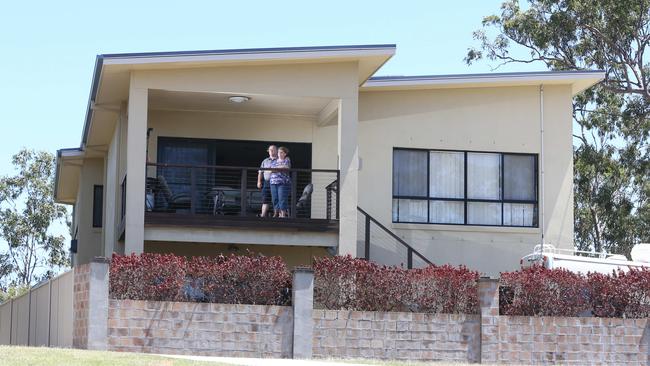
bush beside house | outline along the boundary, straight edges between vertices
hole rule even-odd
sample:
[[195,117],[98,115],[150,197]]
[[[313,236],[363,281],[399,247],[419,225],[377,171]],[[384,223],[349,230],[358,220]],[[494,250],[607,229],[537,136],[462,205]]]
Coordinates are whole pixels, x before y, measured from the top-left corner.
[[455,313],[478,314],[478,297],[477,282],[479,274],[462,266],[456,267],[448,265],[440,266],[431,265],[424,268],[408,270],[400,267],[379,265],[373,262],[347,256],[318,258],[313,265],[315,276],[314,301],[317,306],[332,310],[343,309],[365,311],[404,311],[428,313]]
[[644,318],[650,316],[650,269],[633,269],[627,272],[619,270],[608,275],[598,273],[578,274],[561,269],[548,270],[537,266],[525,269],[501,274],[500,313],[504,315],[548,316],[566,316],[573,317],[591,312],[591,316],[611,318]]
[[[232,304],[291,305],[291,274],[281,257],[268,257],[252,255],[238,255],[188,258],[171,254],[148,254],[113,256],[110,268],[110,296],[114,299],[201,302]],[[479,314],[478,280],[479,274],[464,267],[430,265],[424,268],[410,270],[394,266],[385,266],[350,256],[321,257],[314,260],[314,303],[317,308],[332,310],[466,314]],[[650,316],[650,270],[619,271],[608,275],[593,273],[582,275],[559,269],[549,270],[539,266],[502,274],[500,280],[499,311],[501,315],[574,317],[584,315],[611,318],[642,318]]]
[[268,257],[248,255],[237,255],[209,257],[193,257],[189,259],[171,254],[152,254],[146,253],[139,255],[132,254],[127,256],[113,255],[110,270],[110,298],[115,299],[204,302],[231,304],[288,305],[290,301],[291,276],[283,260],[279,257]]

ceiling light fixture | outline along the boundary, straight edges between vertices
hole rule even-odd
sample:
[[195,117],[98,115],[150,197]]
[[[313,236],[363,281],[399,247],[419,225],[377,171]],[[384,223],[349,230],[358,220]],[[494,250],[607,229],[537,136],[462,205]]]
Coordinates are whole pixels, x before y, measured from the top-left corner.
[[245,96],[231,96],[227,99],[232,103],[235,103],[240,104],[248,101],[252,98]]

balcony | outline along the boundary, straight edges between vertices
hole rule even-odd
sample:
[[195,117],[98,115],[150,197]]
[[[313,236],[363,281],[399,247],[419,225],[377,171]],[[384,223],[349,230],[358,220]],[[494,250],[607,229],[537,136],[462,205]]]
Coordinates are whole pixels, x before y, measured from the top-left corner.
[[255,230],[271,230],[329,232],[338,232],[339,171],[322,169],[283,169],[291,177],[291,188],[288,197],[288,217],[258,217],[262,204],[262,192],[257,187],[258,167],[245,167],[148,163],[147,174],[145,209],[145,226],[170,227],[219,228]]

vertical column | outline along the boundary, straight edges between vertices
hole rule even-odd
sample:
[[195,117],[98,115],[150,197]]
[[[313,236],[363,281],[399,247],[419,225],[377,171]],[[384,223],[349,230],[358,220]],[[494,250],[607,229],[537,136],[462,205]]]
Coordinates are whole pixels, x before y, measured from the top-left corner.
[[74,268],[73,333],[73,348],[103,350],[107,349],[108,319],[109,273],[109,261],[102,257],[95,257],[92,262]]
[[114,251],[116,239],[115,234],[116,229],[117,205],[117,201],[119,185],[118,161],[120,124],[121,113],[116,123],[115,129],[111,140],[105,161],[105,175],[104,192],[105,196],[104,207],[104,250],[103,255],[109,259]]
[[340,189],[339,196],[339,243],[338,254],[343,255],[349,254],[356,257],[358,249],[357,246],[357,216],[358,194],[358,117],[358,97],[351,98],[343,98],[339,100],[338,128],[338,148],[340,179],[339,185]]
[[499,288],[498,279],[484,277],[479,279],[478,286],[480,307],[481,323],[480,327],[481,335],[480,342],[481,346],[480,355],[480,359],[482,363],[496,363],[498,359],[498,355],[499,349],[498,345],[499,339],[498,322],[499,314]]
[[134,87],[133,76],[132,77],[129,94],[128,111],[126,165],[127,180],[126,187],[125,238],[125,254],[136,253],[142,253],[144,249],[144,222],[146,174],[146,136],[147,124],[148,90]]
[[313,271],[309,268],[298,267],[294,269],[293,274],[292,299],[293,313],[293,359],[308,359],[312,358],[313,326],[313,299],[314,277]]
[[108,323],[109,281],[109,260],[102,257],[95,257],[90,264],[89,285],[88,295],[89,299],[88,318],[88,349],[97,350],[107,350]]

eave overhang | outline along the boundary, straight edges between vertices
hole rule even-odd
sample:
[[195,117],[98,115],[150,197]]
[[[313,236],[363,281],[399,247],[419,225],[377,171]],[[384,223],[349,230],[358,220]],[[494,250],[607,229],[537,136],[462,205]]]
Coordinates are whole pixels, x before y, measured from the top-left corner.
[[56,160],[55,182],[54,193],[55,202],[65,204],[74,204],[76,201],[79,181],[79,177],[81,166],[85,157],[85,152],[78,148],[57,149]]
[[537,85],[571,85],[572,94],[575,95],[603,80],[606,72],[600,70],[588,71],[557,71],[535,72],[500,73],[470,74],[442,75],[402,76],[384,76],[372,77],[361,87],[359,91],[381,91],[404,90],[431,89],[458,88],[499,87]]

